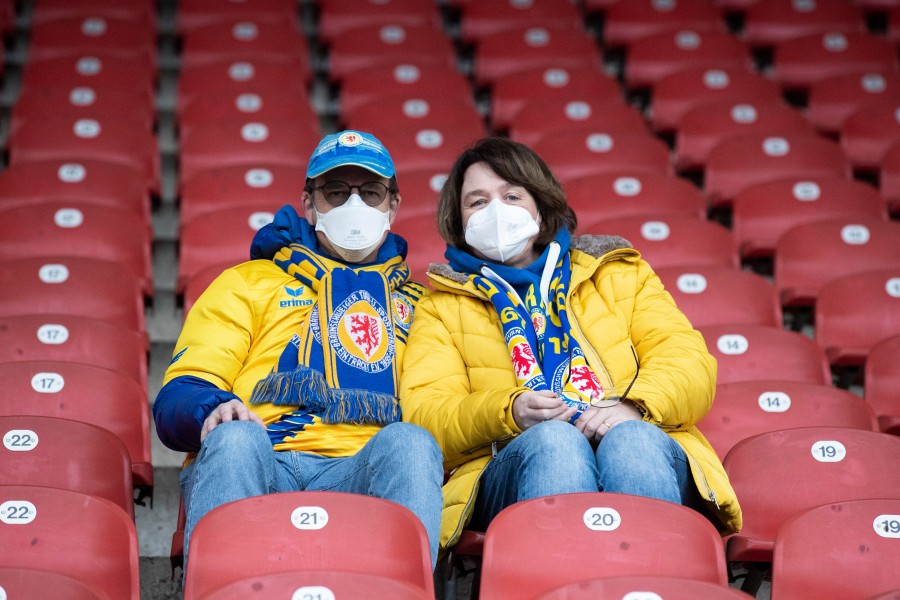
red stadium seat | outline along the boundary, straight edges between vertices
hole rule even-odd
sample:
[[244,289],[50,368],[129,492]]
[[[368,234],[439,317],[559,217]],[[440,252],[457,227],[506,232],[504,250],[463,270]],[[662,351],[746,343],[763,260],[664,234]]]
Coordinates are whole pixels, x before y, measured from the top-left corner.
[[108,430],[117,436],[128,450],[134,486],[145,491],[152,490],[154,480],[150,452],[150,435],[147,391],[127,375],[92,365],[46,360],[0,363],[0,370],[4,383],[4,394],[0,395],[0,416],[34,416],[53,417],[83,422]]
[[65,419],[35,416],[0,416],[0,437],[4,441],[0,452],[0,486],[11,485],[42,486],[69,490],[104,498],[122,508],[130,517],[134,518],[131,466],[128,451],[119,438],[110,431],[86,423]]
[[821,131],[830,134],[837,134],[846,118],[861,108],[900,101],[900,74],[885,72],[854,73],[832,76],[821,79],[810,85],[807,102],[806,115],[810,122]]
[[460,153],[486,134],[485,128],[457,127],[444,126],[423,128],[416,125],[400,125],[385,123],[383,127],[369,132],[374,135],[389,149],[397,172],[421,169],[435,169],[446,170],[452,165]]
[[323,0],[318,2],[319,8],[318,35],[321,40],[329,43],[353,30],[374,25],[400,25],[413,28],[426,27],[437,29],[441,26],[440,14],[435,3],[428,0],[369,0],[362,2],[355,0]]
[[98,600],[103,598],[101,592],[74,578],[54,572],[29,568],[9,567],[0,567],[0,589],[10,598],[30,598],[41,597],[48,590],[53,590],[57,597],[69,600]]
[[773,57],[773,78],[786,89],[807,89],[816,81],[836,75],[874,71],[882,71],[889,72],[898,70],[898,60],[893,45],[883,37],[863,32],[813,34],[787,40],[775,46]]
[[772,574],[771,598],[775,600],[805,597],[863,598],[893,589],[900,589],[900,572],[887,566],[900,563],[900,499],[895,496],[890,499],[851,500],[816,507],[795,516],[780,526],[775,541]]
[[94,88],[86,86],[72,87],[65,86],[39,87],[24,88],[12,109],[10,120],[10,130],[15,130],[30,120],[41,119],[50,116],[64,116],[77,119],[116,120],[136,121],[152,131],[156,120],[156,108],[146,95],[146,91],[137,87],[133,88],[116,89],[107,87]]
[[546,137],[553,137],[563,131],[584,132],[599,131],[614,133],[645,134],[649,132],[643,117],[635,107],[624,103],[619,99],[594,101],[588,97],[574,97],[568,99],[554,98],[531,101],[513,117],[509,129],[509,136],[514,140],[529,146],[533,146]]
[[57,256],[50,258],[31,257],[0,261],[0,314],[6,316],[70,314],[107,320],[146,335],[143,292],[138,281],[122,263],[97,259],[66,256]]
[[896,101],[864,106],[858,109],[844,120],[839,131],[841,146],[856,171],[876,172],[880,170],[887,150],[900,139],[900,98]]
[[397,217],[405,219],[410,217],[422,215],[430,215],[436,219],[436,214],[441,190],[448,175],[447,169],[415,169],[417,170],[398,171],[396,175],[402,203]]
[[254,2],[221,2],[217,0],[180,0],[175,13],[177,33],[182,35],[198,28],[227,21],[244,20],[259,22],[291,22],[297,19],[297,4],[292,0],[254,0]]
[[599,598],[643,599],[652,600],[663,598],[667,600],[696,600],[700,598],[707,600],[750,600],[752,596],[724,585],[686,579],[679,577],[663,577],[652,575],[638,575],[622,577],[606,577],[570,583],[540,595],[536,600],[591,600]]
[[564,185],[568,203],[576,212],[580,219],[594,220],[643,215],[650,217],[672,214],[691,216],[702,220],[706,218],[706,200],[698,188],[686,179],[653,172],[621,170],[605,172],[569,179]]
[[700,105],[718,101],[732,101],[736,103],[758,103],[782,101],[779,86],[767,78],[750,70],[717,68],[713,69],[697,68],[675,73],[662,78],[654,87],[649,110],[650,121],[654,130],[666,133],[678,130],[683,116],[691,109]]
[[894,215],[900,215],[900,141],[891,146],[886,152],[883,159],[879,175],[879,180],[880,190],[887,203],[888,211]]
[[[95,597],[140,600],[139,558],[137,534],[134,523],[122,509],[105,499],[73,491],[34,486],[0,486],[0,529],[4,542],[0,547],[0,564],[7,568],[26,569],[40,568],[78,581],[97,593]],[[63,589],[46,588],[40,596],[52,589],[54,597],[62,597]],[[52,576],[46,582],[52,584]]]
[[864,368],[865,398],[875,411],[878,416],[879,428],[884,432],[900,436],[900,394],[896,391],[900,389],[900,366],[896,359],[900,350],[900,336],[894,336],[885,339],[872,347]]
[[775,284],[779,291],[783,307],[804,306],[813,306],[821,289],[830,280],[846,275],[877,269],[897,269],[900,265],[900,223],[895,222],[845,218],[826,220],[794,226],[780,238],[776,246],[774,264]]
[[0,362],[14,362],[40,360],[50,360],[88,364],[116,371],[129,376],[143,388],[147,388],[148,365],[146,340],[143,334],[114,322],[72,314],[33,314],[35,315],[0,316]]
[[800,333],[775,327],[747,324],[729,324],[699,327],[709,350],[718,362],[717,384],[757,380],[781,380],[831,385],[832,379],[826,355],[813,340]]
[[156,30],[143,22],[106,16],[81,15],[71,17],[40,21],[30,24],[28,31],[29,38],[28,51],[28,60],[37,60],[90,53],[101,50],[104,54],[143,60],[151,65],[155,63],[156,55]]
[[21,78],[22,90],[52,86],[79,87],[91,87],[95,89],[136,90],[145,95],[147,103],[153,103],[155,96],[156,72],[155,66],[140,58],[128,58],[115,56],[100,50],[46,59],[29,58],[22,67]]
[[404,216],[402,207],[391,227],[392,232],[399,235],[405,239],[409,246],[406,261],[410,269],[411,279],[424,284],[427,283],[426,271],[431,263],[445,263],[444,254],[446,250],[446,243],[437,230],[436,217],[431,214],[410,215]]
[[515,72],[495,79],[491,87],[491,99],[490,122],[495,130],[507,130],[518,112],[535,101],[556,99],[561,100],[590,99],[595,102],[624,101],[623,91],[616,80],[592,68],[570,68],[550,66]]
[[533,150],[545,160],[559,180],[564,183],[575,178],[602,172],[629,170],[636,172],[648,171],[662,174],[673,175],[673,171],[669,148],[663,141],[648,133],[628,133],[624,132],[586,129],[581,131],[576,130],[562,131],[545,137],[533,145]]
[[475,49],[474,78],[477,85],[485,86],[505,76],[518,72],[541,68],[587,69],[602,72],[599,49],[593,39],[583,30],[574,30],[570,27],[551,28],[540,25],[506,30],[479,41]]
[[589,233],[619,235],[630,241],[652,268],[716,266],[730,268],[740,267],[735,243],[729,230],[717,223],[700,220],[690,216],[670,215],[651,217],[641,215],[608,219],[600,218],[595,221],[584,218],[579,219],[578,233]]
[[77,3],[73,3],[67,0],[38,0],[34,5],[29,16],[31,23],[91,16],[95,16],[139,22],[147,26],[155,28],[157,16],[155,3],[149,0],[81,0]]
[[790,518],[805,510],[819,505],[849,500],[892,497],[900,485],[900,471],[882,467],[900,461],[900,439],[881,433],[843,427],[803,427],[763,433],[741,441],[730,450],[724,460],[725,469],[741,503],[743,514],[743,530],[730,537],[727,543],[728,561],[771,562],[774,542],[780,527]]
[[280,90],[295,97],[304,96],[309,72],[299,61],[289,62],[279,59],[250,56],[233,59],[224,59],[201,65],[182,65],[179,74],[176,101],[176,114],[180,115],[195,100],[211,97],[235,97],[244,93],[253,93],[259,90]]
[[512,0],[491,3],[479,2],[468,2],[462,7],[460,19],[460,36],[463,41],[470,43],[477,43],[507,30],[538,26],[563,29],[569,27],[576,31],[583,31],[583,17],[576,3],[561,3],[550,0],[523,2]]
[[218,22],[193,29],[185,33],[183,37],[180,58],[182,67],[199,66],[228,60],[257,59],[266,59],[280,61],[292,64],[309,65],[309,51],[305,37],[296,24],[292,21],[273,21],[233,18],[226,21]]
[[873,187],[860,181],[841,177],[818,177],[812,178],[790,177],[751,185],[734,198],[732,215],[733,233],[738,243],[741,255],[746,257],[773,256],[779,238],[794,226],[831,218],[888,220],[885,202]]
[[825,351],[832,366],[863,366],[872,347],[885,338],[900,334],[900,262],[895,268],[888,270],[873,270],[831,279],[821,287],[815,306],[815,339]]
[[702,68],[709,69],[716,68],[751,69],[753,65],[750,48],[736,37],[724,31],[716,30],[697,30],[693,26],[672,31],[666,31],[634,40],[630,43],[624,68],[624,82],[629,89],[652,89],[663,77],[688,69]]
[[244,122],[251,119],[259,122],[276,121],[290,121],[298,123],[318,123],[318,118],[305,93],[295,90],[279,88],[256,88],[249,86],[246,90],[229,94],[218,91],[214,94],[196,96],[185,104],[176,117],[180,136],[189,137],[191,128],[204,124],[219,121]]
[[851,392],[826,384],[761,379],[717,384],[715,400],[709,412],[698,425],[704,436],[723,460],[729,450],[742,440],[763,433],[799,427],[841,427],[877,431],[874,411],[865,400]]
[[783,135],[815,134],[815,130],[801,112],[781,102],[750,103],[727,101],[699,105],[691,109],[682,117],[676,136],[675,152],[676,168],[683,171],[701,170],[705,167],[712,149],[721,142],[732,137],[749,133],[761,133],[774,136]]
[[710,30],[725,31],[725,22],[719,9],[711,2],[704,0],[665,0],[661,1],[645,0],[626,2],[617,2],[606,8],[602,39],[607,47],[629,47],[635,41],[659,33],[683,29]]
[[867,31],[863,11],[858,7],[840,0],[817,0],[813,2],[784,2],[780,0],[757,0],[748,6],[744,14],[744,24],[741,35],[747,43],[755,47],[771,47],[791,39],[807,35],[841,32],[859,33]]
[[267,599],[275,597],[293,597],[352,598],[389,598],[393,600],[431,600],[433,596],[413,585],[390,577],[336,570],[332,571],[317,571],[311,572],[292,572],[267,575],[255,575],[219,588],[202,596],[201,600],[238,600]]
[[823,137],[800,133],[786,133],[775,136],[764,133],[747,133],[728,138],[718,144],[709,152],[705,172],[704,189],[713,207],[730,206],[736,196],[754,184],[786,177],[814,178],[832,176],[851,178],[851,166],[838,144]]
[[[644,575],[650,573],[727,585],[727,579],[722,540],[715,528],[703,515],[686,507],[650,498],[615,493],[571,493],[520,501],[506,508],[489,524],[485,537],[480,597],[486,600],[534,597],[563,585],[591,578]],[[601,555],[604,560],[572,561],[573,556]]]
[[385,577],[411,585],[430,596],[434,596],[433,577],[425,528],[414,514],[401,505],[374,497],[336,492],[290,492],[249,498],[221,506],[207,513],[198,523],[191,536],[185,583],[185,600],[197,600],[215,590],[249,577],[292,572],[314,577],[316,572],[340,570],[359,574]]
[[484,117],[479,113],[472,98],[447,97],[437,93],[413,94],[404,91],[391,94],[383,94],[350,112],[342,112],[341,118],[344,128],[362,131],[371,131],[389,124],[404,127],[458,127],[468,130],[484,129]]
[[734,324],[751,324],[782,327],[782,314],[777,294],[773,285],[763,277],[750,271],[718,266],[705,267],[664,267],[655,270],[681,311],[685,313],[694,327]]

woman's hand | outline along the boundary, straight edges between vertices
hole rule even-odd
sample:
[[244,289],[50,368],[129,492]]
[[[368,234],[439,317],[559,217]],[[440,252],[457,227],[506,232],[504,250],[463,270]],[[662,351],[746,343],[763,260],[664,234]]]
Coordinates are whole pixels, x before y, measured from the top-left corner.
[[265,429],[265,425],[260,417],[255,413],[248,409],[242,401],[235,399],[221,404],[214,409],[206,419],[203,424],[201,431],[201,443],[212,430],[218,425],[224,422],[236,420],[243,421],[252,421],[257,423]]
[[550,420],[559,420],[566,421],[576,412],[576,408],[567,406],[554,392],[547,390],[540,391],[527,391],[518,396],[514,401],[512,409],[513,418],[522,431],[542,422]]
[[599,444],[605,434],[621,422],[631,420],[642,420],[642,416],[635,404],[629,401],[625,401],[610,407],[603,408],[589,407],[575,422],[575,427],[581,431],[592,444]]

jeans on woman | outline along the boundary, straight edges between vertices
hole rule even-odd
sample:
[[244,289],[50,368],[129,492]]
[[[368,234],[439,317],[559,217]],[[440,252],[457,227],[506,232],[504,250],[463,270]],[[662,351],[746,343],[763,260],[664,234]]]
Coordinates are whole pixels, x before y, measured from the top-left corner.
[[274,451],[265,429],[255,422],[232,421],[219,424],[205,439],[196,460],[181,472],[180,482],[186,513],[184,546],[186,566],[191,533],[195,525],[210,510],[228,502],[269,493],[306,490],[346,492],[372,496],[396,502],[411,510],[422,521],[428,536],[433,567],[436,562],[443,500],[441,487],[443,475],[442,455],[432,436],[422,428],[408,423],[394,423],[382,428],[355,456],[332,458],[306,452]]
[[595,451],[585,436],[571,424],[559,421],[548,421],[527,429],[501,450],[485,469],[470,526],[483,531],[500,511],[515,502],[545,496],[568,493],[606,491],[649,497],[697,508],[701,506],[699,494],[694,484],[686,455],[677,442],[655,425],[636,420],[622,422],[608,431]]

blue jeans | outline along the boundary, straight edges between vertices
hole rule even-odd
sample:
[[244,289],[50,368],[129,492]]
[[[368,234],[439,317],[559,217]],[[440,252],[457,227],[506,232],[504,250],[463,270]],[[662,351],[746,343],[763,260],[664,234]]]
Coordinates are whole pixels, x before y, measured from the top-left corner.
[[350,457],[330,458],[306,452],[274,451],[265,429],[258,424],[247,421],[232,421],[219,424],[205,439],[196,460],[181,472],[180,482],[186,513],[184,538],[185,566],[191,533],[198,521],[210,510],[228,502],[269,493],[306,490],[348,492],[391,500],[409,508],[424,524],[428,536],[433,568],[437,557],[443,496],[441,488],[443,479],[442,455],[432,436],[420,427],[407,423],[393,423],[383,428],[356,454]]
[[626,421],[617,425],[606,434],[595,451],[583,434],[570,424],[559,421],[548,421],[530,428],[515,438],[488,464],[483,475],[470,527],[483,531],[499,512],[513,503],[533,498],[566,493],[607,491],[656,498],[698,509],[702,504],[693,480],[686,455],[677,442],[656,426],[642,421]]

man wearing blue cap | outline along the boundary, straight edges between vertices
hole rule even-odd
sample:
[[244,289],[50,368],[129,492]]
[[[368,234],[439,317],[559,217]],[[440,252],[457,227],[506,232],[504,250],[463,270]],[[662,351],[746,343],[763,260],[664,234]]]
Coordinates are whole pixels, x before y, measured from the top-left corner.
[[353,130],[324,137],[310,159],[301,204],[303,219],[291,205],[281,208],[273,222],[259,231],[251,247],[252,260],[224,271],[197,300],[187,317],[153,409],[158,435],[169,448],[190,453],[180,479],[186,514],[185,561],[193,528],[206,512],[226,502],[278,491],[327,490],[371,495],[403,504],[419,517],[429,536],[432,564],[436,562],[442,497],[442,458],[435,441],[424,429],[401,421],[396,384],[415,305],[425,288],[409,280],[405,240],[388,231],[401,203],[393,163],[387,149],[372,135]]

